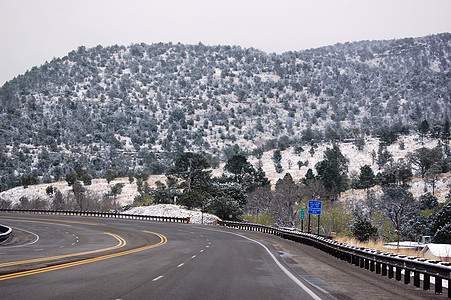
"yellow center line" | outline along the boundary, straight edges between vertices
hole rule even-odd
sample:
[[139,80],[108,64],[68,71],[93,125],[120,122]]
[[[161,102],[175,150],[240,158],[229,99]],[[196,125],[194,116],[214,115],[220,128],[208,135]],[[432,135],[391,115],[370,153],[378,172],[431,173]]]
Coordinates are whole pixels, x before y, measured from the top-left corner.
[[76,256],[91,254],[101,252],[117,249],[125,246],[126,245],[126,241],[121,237],[115,234],[105,232],[105,234],[109,235],[113,237],[119,241],[119,242],[116,246],[101,249],[82,252],[70,254],[55,256],[43,258],[32,259],[20,261],[11,262],[3,263],[0,264],[0,268],[3,267],[19,265],[40,262],[49,261]]
[[0,276],[0,281],[10,279],[26,276],[47,272],[75,266],[90,263],[108,259],[118,257],[125,255],[130,254],[149,249],[163,245],[167,242],[167,238],[161,234],[142,230],[144,232],[156,235],[160,238],[160,242],[155,244],[134,249],[129,250],[107,255],[97,257],[74,262],[57,265],[38,269],[20,272],[4,275]]
[[33,220],[36,221],[43,221],[60,222],[69,223],[87,225],[96,226],[100,225],[97,223],[88,222],[74,221],[62,220],[56,219],[58,220],[52,219],[35,218],[25,217],[17,217],[3,216],[0,218],[15,219]]

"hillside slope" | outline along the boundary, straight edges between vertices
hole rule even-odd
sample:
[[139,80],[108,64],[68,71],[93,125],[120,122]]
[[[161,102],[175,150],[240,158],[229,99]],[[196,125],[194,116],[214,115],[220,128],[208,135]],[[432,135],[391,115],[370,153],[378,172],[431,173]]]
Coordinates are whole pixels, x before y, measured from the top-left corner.
[[[308,168],[313,168],[316,163],[323,159],[324,150],[332,145],[326,143],[318,145],[313,156],[307,150],[299,154],[294,153],[294,148],[289,148],[282,152],[282,165],[284,169],[282,173],[276,172],[271,156],[271,152],[265,152],[260,160],[251,157],[250,162],[255,166],[261,165],[273,185],[288,172],[297,183],[305,176]],[[53,182],[53,183],[33,185],[25,189],[21,186],[0,192],[0,199],[13,203],[18,203],[21,197],[25,197],[30,201],[37,199],[51,202],[53,196],[46,195],[46,190],[49,185],[65,194],[72,193],[72,187],[68,185],[66,181]],[[125,185],[116,199],[121,206],[132,204],[134,199],[138,194],[136,182],[130,183],[127,177],[114,179],[108,184],[105,179],[94,179],[91,185],[84,187],[93,198],[100,199],[106,194],[110,192],[112,187],[119,183]],[[372,162],[371,154],[373,150],[377,151],[378,139],[367,140],[363,150],[358,150],[356,146],[351,143],[343,143],[339,147],[349,161],[349,173],[359,173],[361,165],[370,165],[375,173],[381,171],[376,164]],[[394,155],[393,160],[398,161],[404,158],[406,154],[422,146],[432,148],[437,145],[437,141],[433,139],[424,140],[424,146],[416,137],[410,136],[402,138],[388,148]],[[439,202],[444,202],[451,186],[451,173],[440,174],[436,184],[435,195]],[[419,177],[414,177],[410,184],[410,190],[416,199],[424,194],[426,189],[432,193],[432,187]],[[341,194],[340,201],[359,201],[365,199],[366,195],[365,190],[351,189]],[[166,175],[151,175],[147,181],[150,187],[156,188],[156,181],[166,182]],[[224,172],[223,168],[224,164],[220,164],[218,168],[212,170],[213,176],[219,177]],[[304,162],[308,161],[308,165],[299,168],[296,162],[300,160]],[[372,188],[379,196],[381,192],[381,187],[377,186]],[[405,144],[404,150],[399,149],[400,142]],[[291,160],[292,168],[289,167]]]
[[312,142],[356,140],[365,136],[379,136],[387,128],[399,134],[411,133],[423,119],[429,120],[433,134],[441,131],[449,110],[450,96],[451,34],[446,33],[422,38],[381,41],[362,41],[276,55],[239,47],[172,44],[162,44],[79,48],[62,58],[56,58],[6,83],[0,90],[0,191],[19,185],[22,176],[32,176],[37,183],[62,180],[66,174],[77,166],[83,167],[95,178],[103,177],[106,167],[118,167],[124,176],[128,170],[145,169],[154,174],[163,173],[180,151],[206,152],[215,167],[238,149],[249,152],[258,149],[267,151],[284,146],[307,145]]

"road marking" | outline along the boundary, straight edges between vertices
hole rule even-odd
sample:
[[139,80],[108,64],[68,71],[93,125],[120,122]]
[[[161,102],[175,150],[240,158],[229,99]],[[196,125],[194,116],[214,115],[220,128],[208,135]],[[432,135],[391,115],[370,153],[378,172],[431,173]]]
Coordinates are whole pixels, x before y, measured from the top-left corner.
[[0,276],[0,281],[10,279],[26,276],[47,272],[62,269],[71,267],[85,264],[104,260],[118,257],[142,251],[163,245],[167,243],[167,239],[164,235],[144,230],[142,231],[156,235],[160,238],[160,242],[151,245],[133,249],[102,256],[92,258],[53,266],[32,270],[14,273]]
[[152,280],[153,282],[157,281],[165,276],[159,276],[157,277]]
[[43,251],[45,249],[36,249],[33,251]]
[[201,254],[204,250],[202,250],[204,249],[200,250]]
[[270,251],[267,247],[260,242],[242,235],[234,233],[230,233],[241,237],[256,243],[265,249],[280,269],[291,279],[300,287],[310,295],[313,299],[317,300],[321,300],[322,299],[318,296],[310,289],[305,285],[287,269],[282,265]]
[[197,255],[194,255],[190,258],[194,259],[196,256]]
[[[110,233],[105,233],[107,232],[104,233],[113,237],[120,242],[115,246],[107,248],[78,253],[49,257],[43,258],[32,259],[20,261],[13,262],[9,262],[0,264],[0,268],[2,267],[19,265],[38,262],[48,261],[60,259],[75,256],[90,254],[106,251],[115,249],[120,248],[126,245],[126,241],[124,239],[117,235]],[[63,245],[59,248],[64,247]]]
[[305,285],[297,278],[287,269],[283,266],[269,250],[267,247],[260,242],[242,235],[236,233],[224,231],[220,231],[216,230],[203,228],[204,230],[208,230],[216,232],[221,232],[234,235],[241,237],[258,244],[266,250],[270,256],[275,262],[280,269],[291,279],[300,287],[310,295],[313,299],[317,300],[321,300],[322,299],[318,296],[310,289]]
[[34,233],[17,227],[11,226],[14,230],[15,227],[15,229],[23,231],[35,236],[35,240],[31,242],[19,245],[11,246],[4,246],[4,248],[13,248],[22,247],[34,244],[39,240],[39,236],[38,235]]
[[177,267],[179,268],[183,266],[185,264],[183,263],[179,264]]
[[14,219],[25,220],[32,220],[38,222],[42,221],[59,222],[69,223],[78,224],[89,225],[93,226],[97,226],[100,224],[96,223],[88,222],[75,221],[71,221],[55,219],[44,219],[38,218],[20,217],[16,217],[2,216],[2,218]]

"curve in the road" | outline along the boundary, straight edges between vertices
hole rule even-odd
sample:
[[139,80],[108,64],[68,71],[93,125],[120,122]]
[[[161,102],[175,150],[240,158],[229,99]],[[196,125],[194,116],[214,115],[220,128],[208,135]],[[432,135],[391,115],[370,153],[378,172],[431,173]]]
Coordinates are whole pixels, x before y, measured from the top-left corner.
[[[431,298],[430,293],[405,286],[348,264],[340,260],[332,259],[329,255],[309,246],[285,240],[279,237],[255,232],[238,231],[228,228],[131,220],[103,219],[97,218],[65,217],[64,221],[70,221],[74,224],[55,224],[57,220],[62,221],[60,216],[42,216],[47,222],[40,227],[28,222],[8,221],[22,227],[35,228],[41,237],[38,244],[20,248],[15,251],[0,247],[0,259],[2,263],[36,258],[39,249],[48,252],[47,256],[56,256],[76,251],[81,252],[114,246],[111,237],[103,234],[109,231],[120,236],[128,243],[123,249],[82,257],[75,257],[47,263],[37,263],[16,267],[1,268],[4,274],[1,278],[1,299],[147,299],[151,297],[155,299],[269,299],[419,299]],[[70,245],[74,234],[80,237],[80,243]],[[84,220],[94,222],[98,226],[88,226]],[[73,226],[62,231],[59,226]],[[69,247],[62,250],[60,245]],[[287,252],[290,256],[280,256]]]
[[[163,235],[158,233],[145,230],[142,230],[143,232],[155,235],[161,240],[158,243],[128,250],[100,256],[92,258],[74,261],[72,262],[54,265],[52,266],[7,274],[0,276],[0,281],[15,278],[38,274],[67,268],[90,263],[117,257],[142,251],[160,246],[167,243],[167,238]],[[4,263],[0,264],[0,267],[7,267],[19,265],[50,261],[55,260],[83,255],[93,254],[118,249],[124,247],[127,243],[123,238],[116,234],[106,232],[104,233],[113,237],[119,241],[119,243],[112,247],[82,252],[56,256],[17,261]],[[42,219],[22,217],[4,217],[4,218],[25,220],[60,222],[97,226],[97,223],[64,220]]]
[[11,248],[15,248],[27,246],[34,244],[38,242],[40,238],[38,234],[15,226],[11,226],[12,229],[13,227],[13,231],[21,231],[26,233],[35,238],[33,239],[25,239],[25,241],[24,242],[17,245],[8,245],[4,247]]
[[0,264],[0,267],[14,266],[19,265],[32,263],[49,261],[78,256],[92,254],[116,249],[124,247],[126,245],[126,241],[121,237],[115,234],[114,234],[106,232],[104,233],[113,237],[119,241],[119,242],[116,246],[95,250],[82,252],[56,256],[48,257],[33,259],[19,261],[3,263]]
[[[0,281],[26,276],[57,270],[71,267],[90,263],[108,259],[122,256],[142,251],[163,245],[167,242],[167,238],[164,235],[157,233],[144,230],[142,231],[144,232],[158,236],[161,239],[158,243],[125,251],[117,252],[112,254],[100,256],[88,259],[81,260],[68,263],[60,264],[52,266],[25,271],[8,274],[0,276]],[[126,242],[121,237],[111,234],[117,238],[120,242],[119,244],[111,248],[116,248],[124,246]],[[77,254],[72,254],[59,257],[59,258],[71,256],[75,256]],[[42,260],[37,259],[33,262],[39,261],[43,261],[46,259]],[[52,257],[51,259],[57,259],[56,257]],[[81,223],[80,221],[75,223]],[[90,253],[94,253],[91,250]],[[18,262],[19,265],[22,262]],[[87,254],[87,252],[83,254]]]
[[41,222],[44,221],[62,223],[60,222],[66,223],[79,224],[83,225],[98,226],[99,224],[97,223],[80,221],[66,220],[57,219],[59,220],[43,218],[19,217],[3,216],[2,216],[2,218],[8,219],[27,220],[37,221]]

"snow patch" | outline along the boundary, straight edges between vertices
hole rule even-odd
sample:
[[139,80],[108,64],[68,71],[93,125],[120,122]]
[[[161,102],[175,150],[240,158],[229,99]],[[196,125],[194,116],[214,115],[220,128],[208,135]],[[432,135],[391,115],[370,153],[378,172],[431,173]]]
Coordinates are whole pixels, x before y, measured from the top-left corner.
[[[190,223],[198,224],[202,224],[202,212],[197,210],[189,210],[177,205],[167,204],[158,204],[160,205],[144,206],[136,207],[126,211],[124,213],[128,214],[141,215],[157,216],[170,217],[179,217],[183,218],[190,217]],[[219,218],[213,214],[203,213],[203,224],[215,224]]]

